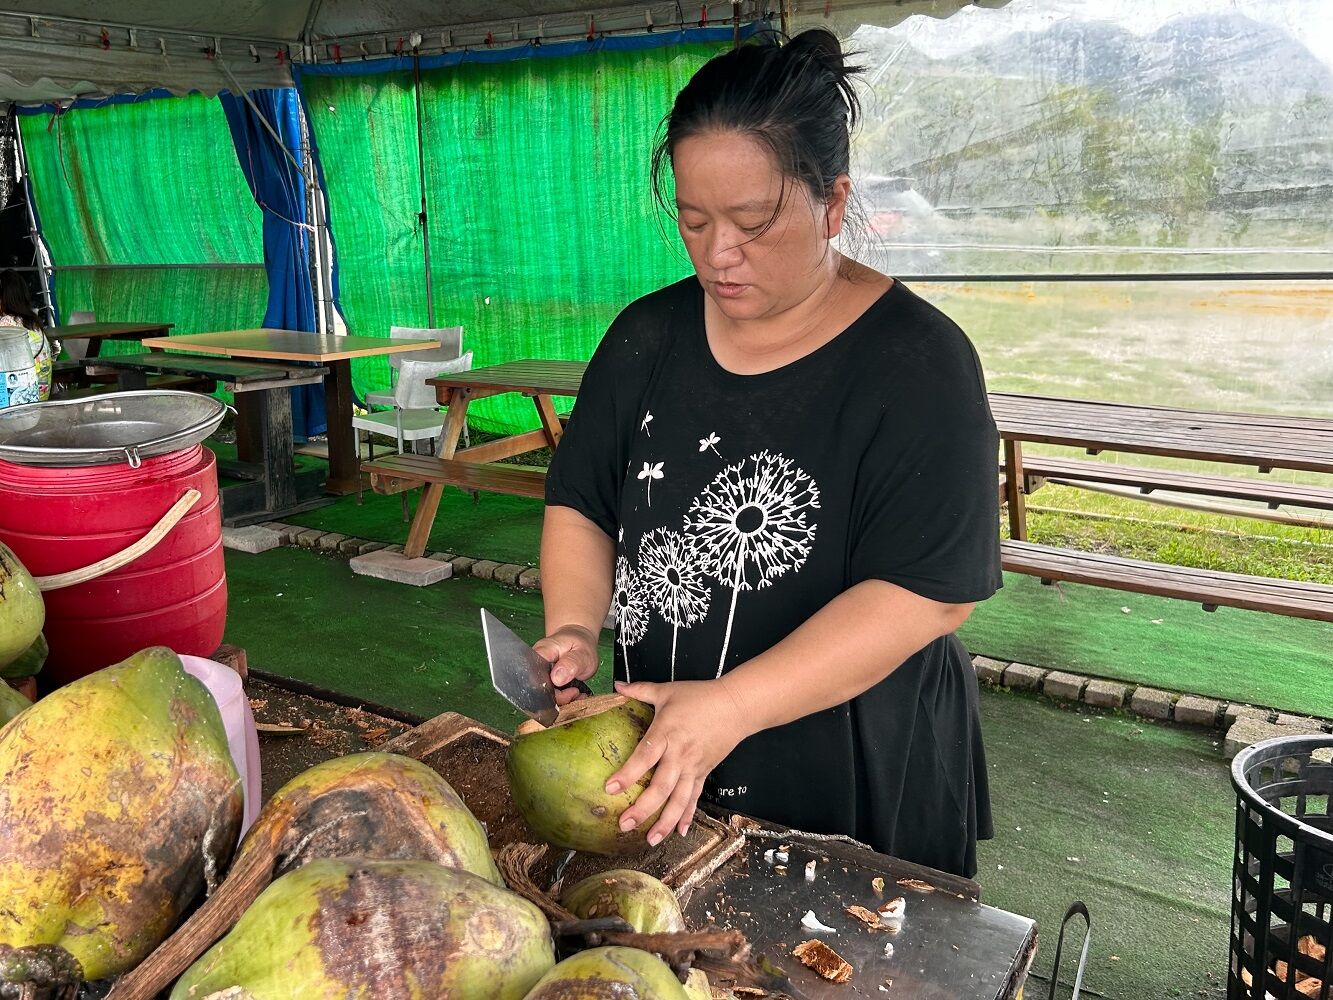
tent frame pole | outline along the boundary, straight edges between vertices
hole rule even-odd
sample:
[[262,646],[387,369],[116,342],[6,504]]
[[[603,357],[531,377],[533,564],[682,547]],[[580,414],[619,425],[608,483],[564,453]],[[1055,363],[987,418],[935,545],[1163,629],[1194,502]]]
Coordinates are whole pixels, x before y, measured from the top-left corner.
[[35,195],[27,160],[21,129],[18,124],[18,115],[12,114],[16,163],[21,176],[15,180],[24,185],[24,199],[28,218],[30,239],[33,247],[34,257],[34,269],[39,272],[42,295],[49,325],[55,326],[57,320],[50,288],[52,269],[48,261],[44,261],[44,243],[38,228],[33,200]]
[[427,181],[425,168],[424,141],[423,100],[422,94],[419,50],[413,48],[413,69],[416,112],[416,134],[420,190],[420,208],[418,217],[422,234],[424,277],[424,284],[427,312],[427,326],[435,328],[431,268],[430,244],[427,206]]
[[[305,198],[311,209],[312,235],[319,241],[316,253],[316,280],[319,284],[319,296],[323,301],[323,316],[326,332],[332,332],[334,326],[332,314],[331,261],[327,262],[329,266],[330,282],[326,289],[325,280],[325,257],[327,229],[324,217],[322,192],[314,177],[313,164],[303,163],[296,158],[274,126],[263,113],[246,89],[240,85],[224,61],[217,60],[218,65],[230,84],[241,97],[257,119],[302,178]],[[302,120],[302,129],[308,129],[308,123]]]

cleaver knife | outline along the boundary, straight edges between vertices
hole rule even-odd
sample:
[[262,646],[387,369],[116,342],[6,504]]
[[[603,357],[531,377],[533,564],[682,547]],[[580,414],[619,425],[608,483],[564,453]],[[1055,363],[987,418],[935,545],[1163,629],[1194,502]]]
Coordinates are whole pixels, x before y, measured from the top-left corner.
[[558,710],[550,677],[551,664],[536,653],[532,647],[487,610],[482,608],[481,616],[484,639],[492,682],[495,690],[518,709],[545,726],[550,726],[556,721]]

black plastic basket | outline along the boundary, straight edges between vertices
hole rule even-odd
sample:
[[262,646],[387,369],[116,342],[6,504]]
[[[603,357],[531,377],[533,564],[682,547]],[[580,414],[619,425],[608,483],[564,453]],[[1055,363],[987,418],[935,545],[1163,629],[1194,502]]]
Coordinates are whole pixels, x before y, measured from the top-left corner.
[[1333,1000],[1333,736],[1273,738],[1242,751],[1232,763],[1232,781],[1238,795],[1228,987],[1228,1000]]

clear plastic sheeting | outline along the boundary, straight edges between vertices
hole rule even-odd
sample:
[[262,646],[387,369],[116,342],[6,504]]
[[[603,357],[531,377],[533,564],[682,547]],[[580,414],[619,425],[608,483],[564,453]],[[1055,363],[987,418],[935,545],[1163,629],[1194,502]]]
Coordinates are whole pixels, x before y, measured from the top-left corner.
[[[854,146],[854,177],[865,222],[849,250],[891,273],[920,276],[1133,275],[1333,271],[1333,10],[1314,0],[1015,0],[1001,9],[966,8],[946,21],[914,16],[889,29],[838,23],[866,69],[865,122]],[[1228,282],[1132,283],[973,281],[941,286],[917,283],[976,339],[992,386],[1023,391],[1215,408],[1333,415],[1333,284],[1319,281],[1276,282],[1257,278]]]
[[940,273],[1080,272],[1329,269],[1333,257],[1333,10],[1312,0],[1163,0],[1149,5],[1130,0],[1016,0],[1000,10],[965,9],[945,22],[915,16],[889,30],[863,25],[849,33],[867,77],[866,120],[855,149],[856,172],[865,194],[870,249],[898,270]]

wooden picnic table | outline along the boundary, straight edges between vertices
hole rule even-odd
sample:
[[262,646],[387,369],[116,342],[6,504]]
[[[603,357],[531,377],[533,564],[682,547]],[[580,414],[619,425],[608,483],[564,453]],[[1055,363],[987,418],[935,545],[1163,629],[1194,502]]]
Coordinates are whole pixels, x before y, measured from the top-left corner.
[[1252,467],[1264,474],[1278,468],[1333,474],[1333,419],[1200,410],[1102,401],[991,392],[989,402],[1003,441],[1010,538],[1024,541],[1027,536],[1024,497],[1023,443],[1057,444],[1082,448],[1092,455],[1105,451],[1162,456]]
[[[444,428],[440,457],[479,463],[492,462],[544,447],[556,448],[563,430],[552,399],[557,396],[577,396],[588,362],[561,360],[522,359],[427,379],[435,387],[439,404],[448,407]],[[474,400],[508,393],[519,393],[533,399],[540,423],[539,430],[509,436],[459,451],[457,445],[464,430],[468,406]]]
[[[336,494],[348,494],[359,489],[359,458],[352,418],[353,396],[350,359],[439,348],[438,340],[415,340],[341,335],[262,328],[146,339],[141,343],[148,348],[181,350],[263,360],[308,362],[328,367],[324,385],[328,425],[329,467],[326,491]],[[258,441],[263,428],[246,428],[246,436]],[[238,432],[238,451],[250,449]]]
[[45,330],[47,336],[60,341],[84,340],[88,342],[84,360],[100,357],[101,344],[105,340],[140,340],[145,337],[166,337],[175,324],[146,322],[142,323],[95,323],[61,325]]

